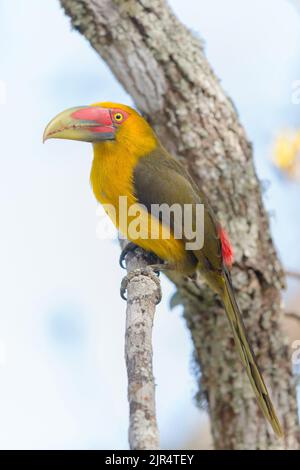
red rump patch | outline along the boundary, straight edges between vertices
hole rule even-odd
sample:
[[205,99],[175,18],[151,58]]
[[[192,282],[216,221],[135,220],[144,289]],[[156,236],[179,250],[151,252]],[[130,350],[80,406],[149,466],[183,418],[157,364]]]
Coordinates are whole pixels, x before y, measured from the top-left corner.
[[218,232],[221,242],[222,250],[222,254],[223,260],[226,266],[230,268],[231,268],[233,261],[233,249],[228,236],[227,232],[220,226],[218,228]]

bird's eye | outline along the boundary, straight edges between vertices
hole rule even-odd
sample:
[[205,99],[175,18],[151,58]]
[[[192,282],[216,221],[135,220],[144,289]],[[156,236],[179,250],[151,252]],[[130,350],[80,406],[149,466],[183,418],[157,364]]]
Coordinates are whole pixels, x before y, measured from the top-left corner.
[[123,118],[123,116],[120,112],[116,112],[118,113],[115,113],[114,118],[116,122],[122,122]]

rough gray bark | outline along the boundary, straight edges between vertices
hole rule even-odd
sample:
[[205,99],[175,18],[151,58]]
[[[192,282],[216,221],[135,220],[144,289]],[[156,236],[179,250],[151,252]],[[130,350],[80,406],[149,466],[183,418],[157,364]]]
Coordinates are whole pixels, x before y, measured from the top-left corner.
[[238,360],[233,341],[221,304],[201,281],[188,281],[178,275],[172,279],[178,286],[177,301],[184,303],[184,316],[191,333],[195,348],[195,363],[199,365],[199,403],[205,398],[208,404],[215,447],[228,449],[299,448],[296,396],[288,347],[281,326],[281,290],[284,284],[284,276],[271,239],[268,220],[262,201],[260,185],[253,166],[252,149],[232,103],[225,94],[205,57],[202,44],[173,14],[164,0],[60,0],[74,27],[81,32],[110,67],[118,79],[153,126],[166,147],[185,164],[196,181],[206,192],[222,224],[227,228],[235,250],[235,260],[232,275],[238,299],[255,353],[270,389],[285,432],[285,441],[278,441],[261,416],[244,372]]
[[[152,359],[153,354],[152,347],[152,331],[155,309],[161,298],[160,282],[155,273],[147,265],[147,261],[143,256],[142,250],[138,250],[134,255],[129,253],[126,257],[126,263],[128,274],[122,281],[121,289],[127,292],[126,328],[125,339],[125,352],[128,380],[128,397],[130,414],[129,419],[129,443],[131,449],[136,450],[159,449],[159,435],[156,418],[155,397],[155,386]],[[124,240],[121,246],[125,246]]]

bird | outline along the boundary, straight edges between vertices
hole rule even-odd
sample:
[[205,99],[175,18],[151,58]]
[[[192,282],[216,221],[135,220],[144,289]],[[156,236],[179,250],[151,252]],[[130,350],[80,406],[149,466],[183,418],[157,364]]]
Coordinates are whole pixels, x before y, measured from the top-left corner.
[[[82,141],[92,143],[94,156],[92,166],[90,180],[95,197],[104,207],[116,226],[130,241],[131,248],[137,246],[155,255],[162,262],[154,265],[162,270],[173,269],[189,277],[199,272],[206,283],[222,300],[241,361],[247,374],[262,413],[271,425],[276,435],[282,437],[283,431],[252,348],[250,344],[233,288],[230,271],[233,260],[233,249],[226,231],[220,224],[204,192],[181,163],[167,151],[146,119],[136,110],[126,105],[110,102],[103,102],[66,109],[53,118],[45,128],[43,141],[50,139],[62,139]],[[161,205],[182,209],[187,205],[192,207],[192,228],[199,230],[195,221],[197,205],[203,207],[201,228],[203,235],[202,245],[197,244],[191,249],[187,249],[187,238],[184,233],[181,237],[175,237],[175,228],[186,222],[183,216],[179,221],[175,210],[167,223],[160,213],[152,213],[151,208]],[[135,219],[137,207],[139,211],[139,230],[129,230]],[[135,211],[124,215],[123,201],[125,197],[128,208],[135,207]],[[153,228],[160,236],[153,237],[149,227]],[[168,228],[168,236],[161,235]],[[122,261],[128,250],[121,254]]]

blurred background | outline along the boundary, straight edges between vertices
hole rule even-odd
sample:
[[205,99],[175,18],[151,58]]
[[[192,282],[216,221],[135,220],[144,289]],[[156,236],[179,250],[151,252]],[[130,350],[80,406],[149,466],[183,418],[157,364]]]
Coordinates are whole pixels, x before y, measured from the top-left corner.
[[[127,448],[128,415],[124,345],[125,304],[119,297],[119,285],[124,273],[118,266],[119,246],[115,240],[104,240],[97,236],[100,217],[89,183],[92,149],[88,144],[60,140],[42,145],[42,132],[50,118],[65,108],[105,100],[133,104],[109,70],[81,35],[73,31],[57,0],[0,0],[0,228],[0,445],[1,449],[76,449]],[[176,14],[193,32],[204,39],[207,56],[226,91],[233,100],[254,147],[256,168],[264,191],[264,200],[270,215],[274,240],[286,270],[298,273],[300,267],[300,2],[285,0],[244,1],[234,0],[168,0]],[[178,307],[171,312],[168,306],[173,286],[163,278],[164,301],[159,305],[154,328],[154,368],[157,386],[157,410],[163,448],[210,448],[206,413],[197,409],[192,402],[196,387],[192,369],[192,345]],[[290,276],[284,298],[288,314],[285,322],[293,340],[300,339],[300,280]]]

